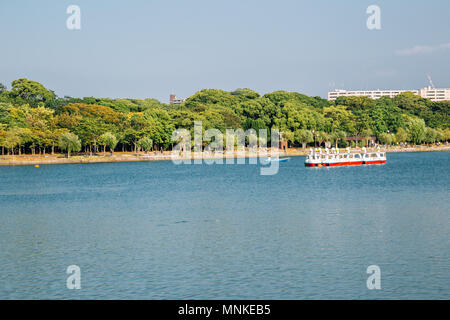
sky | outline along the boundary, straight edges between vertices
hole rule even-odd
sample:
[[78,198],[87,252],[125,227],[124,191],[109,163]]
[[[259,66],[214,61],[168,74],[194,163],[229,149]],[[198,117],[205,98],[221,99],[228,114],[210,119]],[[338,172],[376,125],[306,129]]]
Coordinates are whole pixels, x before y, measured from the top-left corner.
[[[214,88],[232,91],[238,88],[250,88],[262,94],[278,90],[295,91],[309,95],[326,97],[330,89],[417,89],[429,85],[425,73],[429,72],[436,87],[450,87],[450,0],[417,1],[413,0],[366,1],[362,0],[149,0],[108,1],[104,0],[14,0],[4,1],[0,1],[0,82],[10,87],[12,80],[26,78],[40,82],[60,96],[83,97],[91,96],[117,98],[155,98],[167,103],[171,92],[180,97],[188,97],[201,89]],[[78,5],[81,11],[81,30],[69,30],[65,24],[69,16],[66,12],[68,5]],[[380,9],[381,30],[368,30],[366,22],[370,15],[365,12],[370,5],[378,5]]]

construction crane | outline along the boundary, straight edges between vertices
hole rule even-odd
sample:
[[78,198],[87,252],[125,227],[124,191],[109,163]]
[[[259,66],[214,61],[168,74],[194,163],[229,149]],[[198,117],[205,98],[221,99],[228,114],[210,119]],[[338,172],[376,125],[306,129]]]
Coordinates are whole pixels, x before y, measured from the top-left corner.
[[433,89],[435,89],[435,87],[432,81],[430,74],[427,72],[426,74],[430,84]]

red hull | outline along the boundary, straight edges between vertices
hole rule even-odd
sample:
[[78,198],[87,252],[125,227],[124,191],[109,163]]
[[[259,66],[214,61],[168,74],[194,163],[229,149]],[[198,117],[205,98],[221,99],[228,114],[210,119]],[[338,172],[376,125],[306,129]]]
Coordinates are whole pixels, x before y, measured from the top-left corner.
[[308,167],[319,167],[338,166],[358,165],[368,164],[366,165],[377,164],[385,164],[386,162],[386,160],[378,160],[374,161],[365,161],[345,162],[334,163],[316,164],[309,164],[305,163],[305,166]]
[[386,160],[378,160],[374,161],[365,161],[364,164],[385,164],[386,162]]

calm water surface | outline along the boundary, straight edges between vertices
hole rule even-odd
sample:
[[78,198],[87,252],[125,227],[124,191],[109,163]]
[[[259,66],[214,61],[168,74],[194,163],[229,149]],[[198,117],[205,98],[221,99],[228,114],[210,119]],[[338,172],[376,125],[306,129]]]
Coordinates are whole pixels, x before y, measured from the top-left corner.
[[[280,172],[274,176],[261,176],[257,165],[175,165],[171,162],[53,165],[14,167],[0,167],[0,299],[33,299],[40,298],[63,299],[93,298],[100,299],[126,298],[141,299],[376,299],[450,299],[450,227],[449,188],[450,152],[424,153],[389,154],[387,165],[332,168],[304,168],[303,157],[292,158],[290,162],[280,164]],[[66,285],[66,267],[73,264],[81,267],[81,290],[67,290]],[[366,267],[374,264],[381,268],[381,290],[368,290],[366,286]]]

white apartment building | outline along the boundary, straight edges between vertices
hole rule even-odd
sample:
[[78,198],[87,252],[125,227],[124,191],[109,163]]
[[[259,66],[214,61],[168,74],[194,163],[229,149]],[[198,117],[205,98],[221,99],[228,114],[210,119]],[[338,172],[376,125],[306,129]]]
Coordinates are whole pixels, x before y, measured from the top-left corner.
[[419,90],[419,95],[424,98],[427,98],[433,101],[439,101],[450,100],[450,89],[438,89],[430,87],[429,87],[424,88]]
[[352,91],[342,90],[335,90],[328,93],[328,100],[333,101],[338,97],[345,96],[365,96],[369,97],[373,99],[378,99],[384,96],[392,98],[401,93],[406,92],[411,92],[424,98],[427,98],[433,101],[439,101],[450,100],[450,88],[444,89],[438,89],[430,87],[426,87],[418,90],[373,90],[369,91],[365,90]]

